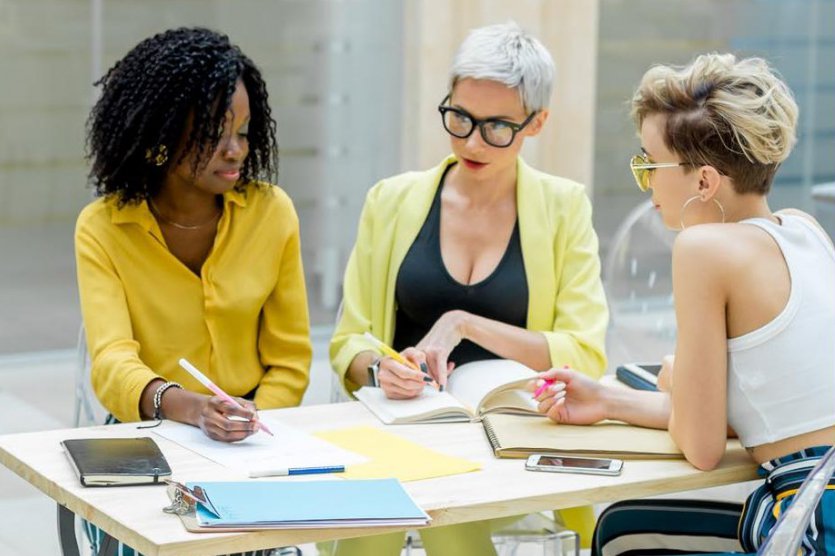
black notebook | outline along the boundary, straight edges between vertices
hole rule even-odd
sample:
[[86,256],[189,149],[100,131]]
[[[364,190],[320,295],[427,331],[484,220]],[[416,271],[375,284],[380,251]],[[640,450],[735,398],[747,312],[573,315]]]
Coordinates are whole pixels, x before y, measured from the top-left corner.
[[118,486],[162,483],[162,477],[171,476],[171,469],[156,443],[148,436],[138,438],[120,438],[74,439],[62,441],[62,445],[83,486]]

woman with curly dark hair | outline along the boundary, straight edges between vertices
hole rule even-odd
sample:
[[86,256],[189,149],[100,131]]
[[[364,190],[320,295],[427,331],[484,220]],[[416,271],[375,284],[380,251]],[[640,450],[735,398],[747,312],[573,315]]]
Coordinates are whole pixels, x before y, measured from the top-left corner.
[[[280,188],[258,180],[275,178],[277,171],[276,127],[269,108],[266,87],[257,66],[223,35],[203,28],[182,28],[163,32],[140,42],[101,78],[102,96],[91,112],[87,138],[92,180],[99,198],[80,212],[75,239],[81,305],[92,364],[92,382],[98,398],[119,422],[166,418],[200,427],[210,438],[229,442],[244,439],[261,429],[255,410],[298,405],[309,382],[311,350],[297,217],[290,199]],[[177,365],[182,356],[190,361],[230,395],[238,397],[242,408],[223,402]]]

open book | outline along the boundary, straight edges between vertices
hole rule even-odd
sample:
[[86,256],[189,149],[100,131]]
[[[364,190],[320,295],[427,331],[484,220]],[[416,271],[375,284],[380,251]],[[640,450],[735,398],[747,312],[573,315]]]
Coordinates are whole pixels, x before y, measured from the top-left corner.
[[446,390],[442,393],[430,386],[426,386],[423,393],[416,398],[405,400],[393,400],[387,398],[381,388],[362,387],[355,394],[384,424],[431,423],[479,421],[484,414],[493,413],[537,414],[537,404],[532,398],[532,393],[525,389],[526,385],[537,376],[537,372],[517,362],[510,360],[484,360],[465,364],[456,368],[449,378]]

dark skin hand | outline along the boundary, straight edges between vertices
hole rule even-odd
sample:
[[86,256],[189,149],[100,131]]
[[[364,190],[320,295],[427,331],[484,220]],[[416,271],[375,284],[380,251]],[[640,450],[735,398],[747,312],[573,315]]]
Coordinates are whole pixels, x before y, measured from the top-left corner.
[[[218,441],[229,442],[240,441],[256,433],[260,429],[255,403],[241,398],[234,398],[242,407],[235,407],[219,397],[201,394],[178,388],[169,388],[164,392],[161,402],[161,410],[165,418],[199,427],[208,437]],[[140,414],[147,419],[153,415],[153,397],[158,387],[165,383],[162,379],[150,382],[143,392],[140,402]]]

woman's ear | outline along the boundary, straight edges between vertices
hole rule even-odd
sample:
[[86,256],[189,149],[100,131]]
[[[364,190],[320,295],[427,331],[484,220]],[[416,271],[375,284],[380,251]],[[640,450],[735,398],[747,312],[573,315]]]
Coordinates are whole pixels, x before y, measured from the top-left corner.
[[706,165],[700,167],[698,171],[699,175],[699,184],[698,193],[702,201],[707,201],[713,198],[717,193],[721,184],[722,174],[715,168],[712,166]]
[[531,136],[535,136],[539,134],[548,118],[551,112],[547,109],[544,109],[537,113],[537,114],[525,129],[526,135]]

